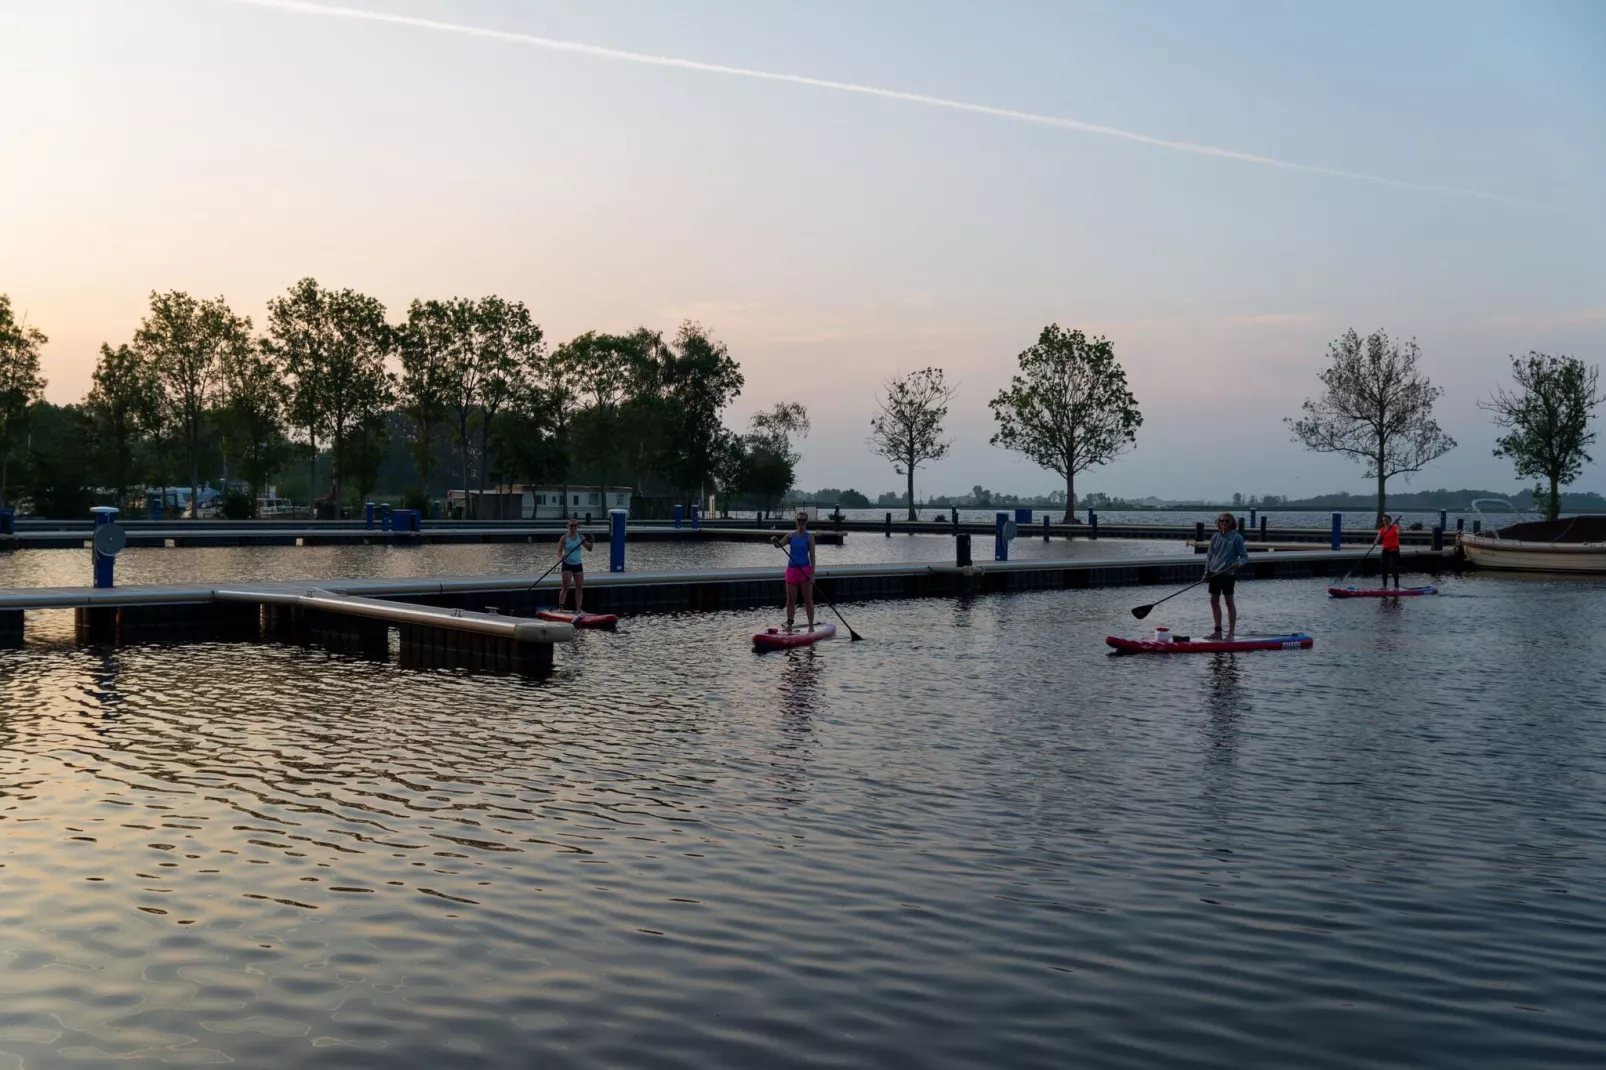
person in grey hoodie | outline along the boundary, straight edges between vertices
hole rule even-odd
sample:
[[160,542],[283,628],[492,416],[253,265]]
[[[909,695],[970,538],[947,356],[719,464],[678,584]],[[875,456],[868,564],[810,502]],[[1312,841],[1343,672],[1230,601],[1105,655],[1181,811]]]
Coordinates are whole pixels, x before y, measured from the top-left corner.
[[1209,578],[1208,586],[1215,629],[1209,638],[1222,639],[1222,602],[1225,598],[1228,616],[1227,639],[1235,635],[1237,614],[1234,598],[1235,578],[1234,571],[1249,560],[1245,542],[1237,527],[1236,517],[1223,511],[1217,518],[1217,532],[1211,537],[1206,564],[1206,573]]

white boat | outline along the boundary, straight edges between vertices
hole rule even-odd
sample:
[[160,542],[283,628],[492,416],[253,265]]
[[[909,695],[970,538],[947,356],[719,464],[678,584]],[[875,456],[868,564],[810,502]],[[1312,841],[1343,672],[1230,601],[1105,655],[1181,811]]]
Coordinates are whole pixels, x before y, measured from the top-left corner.
[[[1519,522],[1495,529],[1487,527],[1481,533],[1462,533],[1457,540],[1462,555],[1471,563],[1481,568],[1501,570],[1606,574],[1606,516],[1582,515],[1552,521],[1536,520]],[[1482,504],[1504,504],[1515,517],[1518,513],[1509,503],[1498,499],[1480,499],[1472,503],[1473,511],[1483,517]]]

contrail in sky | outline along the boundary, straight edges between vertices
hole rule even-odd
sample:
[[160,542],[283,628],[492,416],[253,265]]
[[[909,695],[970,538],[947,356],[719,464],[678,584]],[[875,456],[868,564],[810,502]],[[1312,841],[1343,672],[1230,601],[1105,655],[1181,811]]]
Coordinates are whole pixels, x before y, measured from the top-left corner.
[[1084,121],[859,84],[639,53],[515,32],[390,13],[297,0],[227,0],[236,3],[296,14],[405,26],[620,61],[768,81],[857,94],[1077,131],[1179,152],[1418,191],[1500,201],[1510,199],[1480,190],[1420,183],[1300,163],[1215,146],[1163,138]]

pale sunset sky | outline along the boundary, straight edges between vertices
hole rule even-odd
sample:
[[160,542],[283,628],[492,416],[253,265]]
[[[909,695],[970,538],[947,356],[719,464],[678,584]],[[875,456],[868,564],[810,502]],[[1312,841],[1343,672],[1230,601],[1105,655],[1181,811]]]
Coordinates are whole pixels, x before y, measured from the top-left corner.
[[[1174,497],[1365,490],[1360,467],[1293,446],[1282,422],[1315,390],[1327,343],[1349,327],[1417,338],[1442,397],[1440,420],[1462,445],[1408,486],[1524,486],[1489,450],[1495,433],[1476,404],[1507,378],[1507,356],[1534,349],[1602,361],[1606,342],[1606,3],[1078,3],[353,0],[345,5],[237,0],[0,0],[0,291],[51,337],[44,362],[52,401],[82,397],[100,344],[128,341],[154,288],[222,296],[261,324],[266,301],[303,276],[377,295],[399,320],[410,298],[497,295],[526,301],[554,343],[581,332],[699,320],[729,345],[748,379],[730,422],[779,401],[803,401],[814,417],[799,483],[887,491],[903,483],[864,447],[876,387],[885,376],[937,364],[958,384],[950,457],[920,474],[919,492],[1050,491],[1059,479],[991,446],[987,401],[1049,321],[1110,337],[1146,416],[1134,453],[1080,478],[1077,490]],[[1606,447],[1577,485],[1606,492]]]

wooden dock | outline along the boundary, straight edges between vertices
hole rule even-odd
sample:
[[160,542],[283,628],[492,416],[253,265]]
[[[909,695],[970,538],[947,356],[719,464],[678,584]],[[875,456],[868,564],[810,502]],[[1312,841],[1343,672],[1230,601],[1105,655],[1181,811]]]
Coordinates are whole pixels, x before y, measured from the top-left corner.
[[[533,576],[503,575],[423,578],[299,581],[289,583],[160,585],[113,588],[19,588],[0,590],[0,646],[23,646],[27,613],[47,609],[74,609],[79,642],[99,644],[292,641],[313,642],[371,654],[387,647],[390,628],[415,627],[413,648],[431,647],[422,637],[482,632],[480,617],[525,618],[554,605],[560,582],[555,576],[536,584]],[[821,591],[837,602],[930,597],[956,597],[999,592],[1139,585],[1183,585],[1201,577],[1201,565],[1195,554],[1120,559],[993,561],[970,566],[918,563],[843,565],[818,570]],[[586,605],[591,611],[624,614],[729,610],[780,604],[785,596],[781,571],[773,567],[691,571],[587,574]],[[1243,580],[1343,575],[1364,555],[1360,549],[1280,552],[1258,555],[1238,573]],[[1453,565],[1452,554],[1410,547],[1401,552],[1403,569],[1436,573]],[[1377,558],[1373,554],[1361,572],[1376,572]],[[555,631],[542,643],[549,658]],[[410,612],[429,609],[424,618],[410,619]],[[395,610],[375,610],[379,601]],[[444,652],[451,643],[434,643]]]

